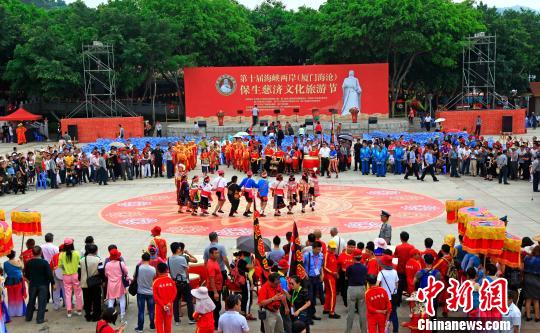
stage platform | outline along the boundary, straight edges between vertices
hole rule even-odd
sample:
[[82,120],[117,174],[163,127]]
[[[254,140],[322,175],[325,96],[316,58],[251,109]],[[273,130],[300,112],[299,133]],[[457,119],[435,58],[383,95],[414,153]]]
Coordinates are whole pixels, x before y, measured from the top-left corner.
[[[217,121],[207,121],[207,128],[198,128],[199,133],[204,134],[209,137],[214,136],[222,137],[228,135],[233,135],[238,132],[247,130],[251,125],[251,117],[244,117],[240,123],[240,117],[229,117],[233,119],[226,119],[223,126],[218,126]],[[416,131],[419,127],[417,118],[414,125],[410,126],[407,119],[401,118],[378,118],[378,123],[369,125],[369,131],[381,131],[395,133],[410,131]],[[342,125],[341,133],[349,133],[353,135],[359,135],[368,132],[368,119],[359,119],[358,123],[352,123],[351,118],[340,120],[336,120],[336,126],[340,121]],[[193,120],[185,123],[167,123],[165,136],[172,136],[194,135],[196,128]],[[330,133],[331,127],[331,120],[325,117],[320,120],[325,133]],[[298,132],[299,126],[305,124],[304,120],[299,118],[299,121],[295,121],[294,117],[289,120],[293,127],[296,135]],[[255,126],[252,131],[256,134],[261,134],[263,129],[261,126]],[[307,126],[306,133],[313,133],[313,126]],[[286,120],[279,119],[284,126]]]

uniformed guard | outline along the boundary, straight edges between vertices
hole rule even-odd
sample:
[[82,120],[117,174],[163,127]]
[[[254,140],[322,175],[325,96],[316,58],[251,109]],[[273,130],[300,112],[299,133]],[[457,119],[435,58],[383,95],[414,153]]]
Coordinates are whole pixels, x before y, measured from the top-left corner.
[[382,223],[379,234],[379,238],[383,238],[386,241],[387,245],[391,245],[392,232],[392,228],[389,222],[389,218],[391,215],[387,212],[383,210],[382,209],[380,217]]

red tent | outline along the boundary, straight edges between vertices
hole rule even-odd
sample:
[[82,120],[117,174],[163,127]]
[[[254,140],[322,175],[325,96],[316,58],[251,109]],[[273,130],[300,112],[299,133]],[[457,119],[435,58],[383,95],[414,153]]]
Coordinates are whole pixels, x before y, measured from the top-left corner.
[[42,116],[33,114],[21,107],[11,114],[3,117],[0,117],[0,121],[33,121],[42,119]]

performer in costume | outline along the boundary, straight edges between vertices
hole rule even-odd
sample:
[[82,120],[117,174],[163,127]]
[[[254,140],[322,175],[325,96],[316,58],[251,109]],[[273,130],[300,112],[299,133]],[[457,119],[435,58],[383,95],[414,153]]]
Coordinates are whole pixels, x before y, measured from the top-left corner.
[[309,204],[313,212],[315,210],[316,200],[316,199],[319,195],[320,197],[319,184],[316,172],[317,172],[317,168],[314,168],[311,173],[310,177],[309,178]]
[[323,280],[325,288],[325,292],[324,313],[329,313],[329,318],[339,319],[341,315],[335,314],[335,308],[337,296],[336,282],[338,277],[338,261],[336,253],[337,244],[335,240],[330,240],[327,245],[328,250],[325,255],[324,262],[323,266],[324,276]]
[[209,176],[205,176],[203,180],[203,182],[200,186],[200,198],[201,216],[205,216],[209,214],[208,209],[210,207],[211,197],[212,186],[210,183],[210,178]]
[[199,183],[199,177],[195,175],[196,176],[193,176],[189,191],[190,193],[190,200],[192,215],[195,216],[197,215],[197,211],[200,200],[200,191],[198,181]]
[[257,195],[260,201],[261,212],[260,217],[265,217],[266,216],[264,212],[268,202],[269,184],[268,180],[267,179],[267,174],[266,170],[263,170],[261,174],[262,178],[258,181],[256,186],[258,190],[258,191]]
[[260,156],[258,151],[256,148],[256,147],[251,149],[250,157],[251,159],[251,170],[253,174],[257,174],[259,170]]
[[298,198],[298,184],[295,179],[294,175],[290,175],[289,180],[287,184],[288,210],[287,214],[293,214],[292,210],[295,205],[297,204]]
[[299,183],[298,190],[299,197],[302,208],[301,212],[305,214],[305,207],[308,205],[309,201],[309,190],[310,188],[308,175],[304,172],[301,179]]
[[178,212],[179,213],[183,213],[183,208],[186,207],[186,212],[190,212],[189,205],[190,190],[189,185],[187,178],[187,174],[182,174],[179,185],[177,185],[177,198],[179,207]]
[[167,243],[165,239],[161,238],[161,227],[157,226],[156,226],[151,229],[151,234],[153,238],[150,243],[150,246],[155,246],[158,250],[158,255],[161,259],[166,260],[167,258]]
[[286,207],[284,200],[285,191],[286,187],[286,183],[283,180],[283,176],[280,174],[278,174],[275,181],[272,184],[270,188],[272,191],[273,196],[274,200],[274,204],[273,207],[275,211],[274,216],[281,216],[281,214],[280,210]]
[[200,156],[202,171],[203,175],[206,177],[210,170],[210,155],[206,149],[207,148],[203,148],[203,149]]
[[244,216],[248,217],[251,213],[250,209],[253,202],[254,197],[253,190],[257,186],[256,182],[252,179],[253,174],[251,171],[247,171],[247,176],[243,179],[239,185],[242,190],[242,192],[247,202],[246,209],[243,215]]
[[216,196],[218,200],[218,204],[216,206],[212,215],[214,216],[218,216],[217,212],[221,213],[225,213],[222,209],[224,204],[226,200],[225,193],[225,188],[227,185],[226,180],[223,178],[225,174],[223,170],[218,170],[218,177],[214,178],[210,184],[212,186],[212,190],[216,192]]
[[17,128],[16,131],[17,137],[17,141],[18,145],[21,145],[27,143],[26,136],[27,129],[24,127],[22,123],[20,123]]

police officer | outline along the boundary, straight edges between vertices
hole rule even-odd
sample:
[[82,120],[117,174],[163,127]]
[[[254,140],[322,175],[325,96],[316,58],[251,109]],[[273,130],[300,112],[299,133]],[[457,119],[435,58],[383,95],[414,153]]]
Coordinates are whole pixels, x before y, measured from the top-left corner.
[[380,230],[379,235],[378,237],[384,239],[388,245],[392,244],[390,243],[392,235],[392,228],[389,222],[389,218],[391,215],[387,212],[383,210],[382,209],[380,217],[382,224]]

